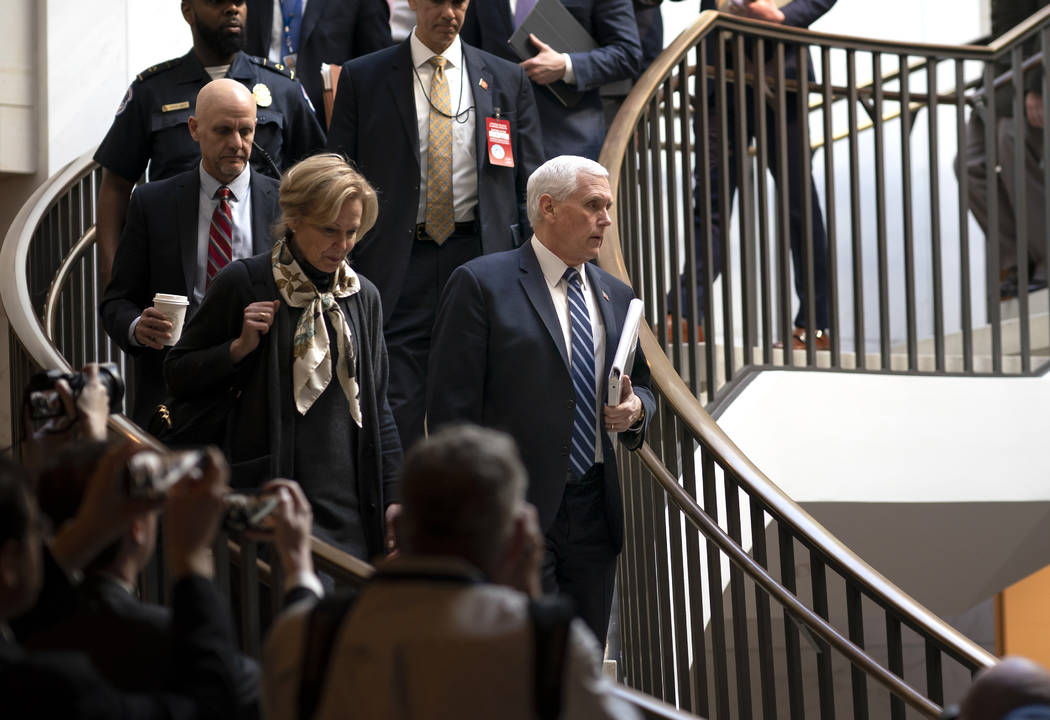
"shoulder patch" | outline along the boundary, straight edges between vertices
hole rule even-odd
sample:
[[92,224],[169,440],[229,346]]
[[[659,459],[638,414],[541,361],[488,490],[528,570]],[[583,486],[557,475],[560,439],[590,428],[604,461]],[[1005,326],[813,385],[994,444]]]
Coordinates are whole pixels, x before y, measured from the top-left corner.
[[136,79],[138,81],[142,81],[152,76],[181,64],[183,57],[178,57],[150,67],[139,74]]
[[122,114],[126,108],[133,96],[133,91],[134,85],[130,85],[125,95],[119,105],[115,114],[118,116]]
[[276,74],[282,75],[289,79],[294,79],[294,72],[284,65],[280,63],[275,63],[266,58],[248,55],[248,58],[251,62],[264,68]]

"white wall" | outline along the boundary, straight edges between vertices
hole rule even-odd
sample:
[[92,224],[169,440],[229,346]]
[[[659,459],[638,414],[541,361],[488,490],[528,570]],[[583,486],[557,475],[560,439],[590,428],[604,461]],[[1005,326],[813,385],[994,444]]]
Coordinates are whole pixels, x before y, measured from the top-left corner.
[[114,112],[134,76],[151,65],[185,54],[192,44],[189,28],[183,19],[176,0],[105,0],[101,2],[84,2],[80,0],[52,0],[46,3],[46,63],[42,87],[46,94],[47,162],[49,175],[98,144],[110,126]]

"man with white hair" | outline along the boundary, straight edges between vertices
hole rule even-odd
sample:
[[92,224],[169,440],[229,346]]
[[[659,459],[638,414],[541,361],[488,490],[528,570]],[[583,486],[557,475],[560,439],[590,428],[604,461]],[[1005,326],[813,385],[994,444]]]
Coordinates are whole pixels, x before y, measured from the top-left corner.
[[645,359],[638,350],[630,376],[623,379],[621,396],[608,406],[605,385],[634,291],[594,264],[609,224],[612,201],[607,171],[596,162],[577,156],[560,156],[545,163],[529,177],[526,207],[535,235],[518,249],[477,258],[461,266],[451,276],[439,306],[434,329],[428,389],[428,426],[432,430],[452,421],[470,421],[509,432],[518,442],[529,476],[528,500],[536,506],[547,545],[543,567],[544,591],[565,593],[575,601],[577,611],[604,645],[611,605],[616,559],[623,542],[622,505],[612,435],[616,432],[627,449],[638,449],[655,406]]

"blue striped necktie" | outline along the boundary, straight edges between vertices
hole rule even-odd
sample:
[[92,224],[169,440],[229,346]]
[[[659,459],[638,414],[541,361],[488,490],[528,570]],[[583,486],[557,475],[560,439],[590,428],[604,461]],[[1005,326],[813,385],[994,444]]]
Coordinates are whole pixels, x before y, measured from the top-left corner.
[[567,295],[571,326],[571,374],[575,396],[575,408],[570,459],[570,467],[577,477],[582,477],[594,463],[595,454],[597,417],[594,344],[589,312],[582,293],[582,278],[575,268],[569,267],[563,276],[567,283]]

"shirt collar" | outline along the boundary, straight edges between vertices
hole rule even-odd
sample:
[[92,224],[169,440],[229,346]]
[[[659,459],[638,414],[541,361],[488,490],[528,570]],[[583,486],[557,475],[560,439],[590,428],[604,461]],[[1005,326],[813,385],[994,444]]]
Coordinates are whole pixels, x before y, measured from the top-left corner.
[[[531,239],[532,246],[546,281],[551,288],[556,287],[561,280],[566,270],[569,266],[533,235]],[[573,266],[580,273],[584,290],[588,287],[588,283],[584,265]]]
[[[410,34],[410,44],[412,59],[414,67],[419,68],[427,64],[430,58],[434,57],[435,53],[423,44],[416,35],[415,26]],[[440,55],[446,59],[446,67],[457,67],[462,57],[462,46],[458,33],[448,48]]]
[[[232,201],[240,201],[244,199],[248,190],[250,182],[250,165],[247,163],[245,168],[228,186],[233,194]],[[202,192],[209,198],[214,198],[216,191],[223,185],[206,171],[202,162],[199,166],[199,171],[201,187]]]

